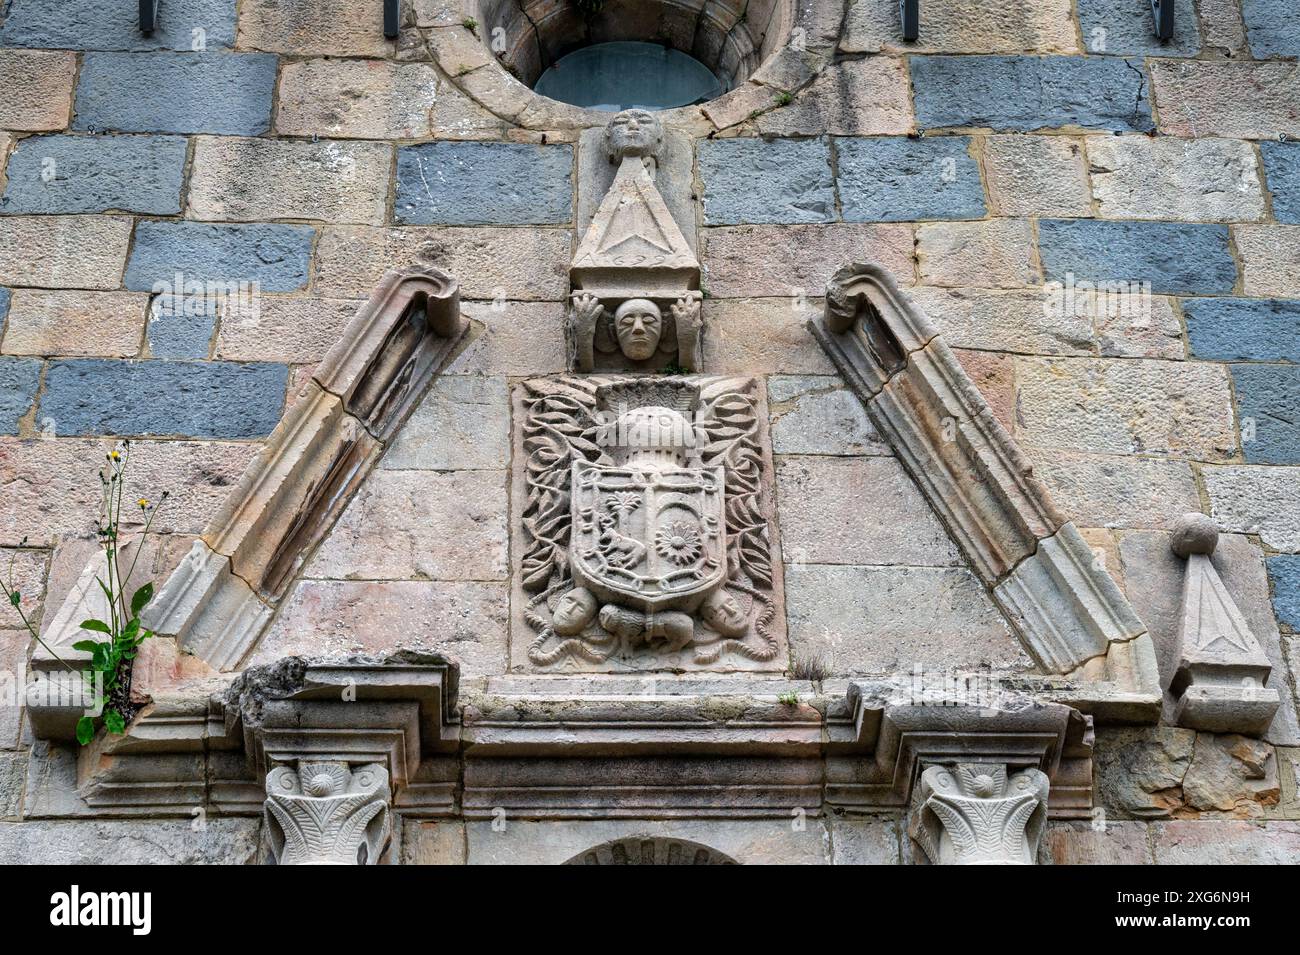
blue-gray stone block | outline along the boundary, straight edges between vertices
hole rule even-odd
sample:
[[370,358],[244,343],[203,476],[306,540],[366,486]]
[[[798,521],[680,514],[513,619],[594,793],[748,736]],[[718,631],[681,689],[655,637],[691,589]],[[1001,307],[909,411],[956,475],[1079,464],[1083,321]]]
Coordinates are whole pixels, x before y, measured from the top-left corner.
[[257,136],[269,129],[278,58],[273,54],[249,53],[132,53],[96,52],[86,53],[76,89],[74,129],[98,131],[204,133]]
[[163,294],[151,301],[147,334],[152,357],[160,359],[204,359],[208,356],[217,318],[218,309],[216,300],[206,297],[188,297],[183,295]]
[[1074,279],[1096,282],[1149,282],[1153,294],[1223,294],[1232,292],[1236,278],[1236,266],[1229,249],[1228,228],[1222,225],[1076,219],[1052,219],[1039,222],[1039,248],[1046,279],[1065,283],[1071,273]]
[[1300,555],[1280,555],[1267,558],[1268,571],[1273,583],[1273,604],[1278,621],[1288,626],[1294,631],[1300,632]]
[[1300,365],[1235,364],[1230,366],[1243,430],[1243,451],[1247,462],[1262,464],[1300,464]]
[[106,359],[72,359],[51,362],[46,374],[45,389],[40,402],[40,418],[52,418],[60,435],[171,435],[200,438],[253,438],[267,435],[278,422],[283,408],[288,372],[287,365],[266,363],[159,361],[129,361]]
[[1091,54],[1108,55],[1195,56],[1201,49],[1202,44],[1193,0],[1174,0],[1175,30],[1170,41],[1161,41],[1155,35],[1153,14],[1149,0],[1077,0],[1079,18],[1085,51]]
[[1182,304],[1193,358],[1227,361],[1287,361],[1300,363],[1300,300],[1209,298],[1184,300]]
[[480,225],[563,224],[572,220],[572,147],[568,145],[543,146],[509,143],[437,142],[398,149],[395,215],[398,222],[412,224]]
[[836,213],[829,144],[823,139],[801,140],[782,139],[770,140],[733,138],[722,140],[704,140],[699,143],[698,164],[704,187],[704,216],[706,225],[725,225],[745,223],[818,223],[835,221]]
[[912,56],[910,62],[917,125],[924,129],[952,127],[987,127],[999,130],[1028,131],[1047,128],[1076,127],[1095,129],[1147,131],[1154,128],[1150,109],[1149,82],[1141,62],[1114,57],[1043,56]]
[[188,140],[174,136],[112,136],[52,135],[21,139],[8,162],[8,181],[0,207],[7,214],[99,213],[112,210],[161,215],[178,214],[181,210],[180,194]]
[[9,288],[0,287],[0,324],[1,326],[7,315],[11,299],[11,292]]
[[32,358],[0,357],[0,434],[13,435],[18,434],[18,422],[30,409],[39,383],[41,360]]
[[0,27],[0,47],[14,47],[95,51],[194,50],[196,43],[203,43],[201,50],[230,49],[235,39],[235,0],[166,0],[160,4],[156,29],[147,36],[139,30],[139,10],[137,0],[10,0],[4,22]]
[[1294,0],[1243,0],[1242,5],[1243,18],[1252,55],[1257,59],[1300,56],[1300,8]]
[[184,221],[140,221],[136,228],[134,246],[127,266],[124,283],[129,290],[166,292],[175,291],[178,272],[182,282],[250,283],[257,282],[261,291],[288,292],[306,286],[314,229],[306,226],[280,224],[218,225]]
[[1272,197],[1272,205],[1274,216],[1278,222],[1300,224],[1300,143],[1292,142],[1264,141],[1259,144],[1264,165],[1267,185]]
[[849,222],[900,221],[983,218],[987,212],[978,164],[969,151],[969,138],[949,137],[914,139],[896,138],[836,139],[837,179],[844,220]]

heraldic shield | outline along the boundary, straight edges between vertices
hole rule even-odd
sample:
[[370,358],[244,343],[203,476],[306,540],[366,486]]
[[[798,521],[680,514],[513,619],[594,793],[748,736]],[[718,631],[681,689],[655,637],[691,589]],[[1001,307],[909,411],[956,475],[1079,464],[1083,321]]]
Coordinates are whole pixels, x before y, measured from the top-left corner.
[[572,469],[571,500],[572,534],[570,560],[574,580],[604,600],[650,613],[671,610],[692,611],[727,579],[724,497],[725,479],[723,467],[648,469],[575,462]]

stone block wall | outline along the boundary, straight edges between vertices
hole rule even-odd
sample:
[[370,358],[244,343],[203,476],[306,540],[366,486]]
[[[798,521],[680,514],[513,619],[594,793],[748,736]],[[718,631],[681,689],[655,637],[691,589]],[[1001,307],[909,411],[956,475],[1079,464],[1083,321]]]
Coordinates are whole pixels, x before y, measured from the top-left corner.
[[[1058,862],[1300,861],[1300,730],[1295,717],[1300,658],[1300,18],[1291,0],[1184,0],[1172,42],[1154,40],[1147,0],[924,1],[920,41],[902,42],[894,0],[825,4],[827,66],[815,73],[776,57],[731,98],[682,113],[696,146],[693,183],[706,295],[706,371],[763,376],[771,414],[791,649],[838,676],[885,673],[917,663],[1022,668],[1029,663],[934,518],[804,327],[834,270],[850,260],[882,263],[936,323],[995,411],[1153,631],[1167,680],[1181,572],[1166,547],[1171,522],[1190,509],[1212,514],[1226,532],[1215,560],[1272,660],[1283,709],[1264,742],[1170,728],[1104,729],[1098,737],[1098,820],[1054,825],[1043,851]],[[87,555],[102,451],[117,436],[136,440],[138,493],[172,492],[158,529],[175,537],[151,568],[161,580],[217,508],[314,367],[387,269],[419,260],[457,276],[473,334],[310,565],[258,654],[390,648],[414,619],[477,680],[508,670],[510,386],[520,378],[564,372],[563,320],[575,206],[577,125],[492,72],[489,23],[467,23],[437,0],[409,0],[398,40],[383,39],[378,0],[165,0],[159,31],[142,37],[128,0],[11,0],[0,24],[0,556],[22,590],[22,611],[34,621],[65,597]],[[185,822],[41,820],[30,730],[17,706],[0,706],[0,860],[46,851],[101,859],[145,826],[183,831]],[[907,854],[898,820],[808,820],[817,861],[893,861]],[[403,847],[411,861],[490,861],[492,840],[465,823],[409,824]],[[257,823],[227,819],[204,845],[152,834],[149,853],[169,861],[250,861]],[[0,669],[22,681],[31,647],[13,608],[0,608]],[[172,308],[189,283],[252,290],[204,308]],[[804,853],[774,843],[753,858]],[[636,830],[612,825],[585,846]]]

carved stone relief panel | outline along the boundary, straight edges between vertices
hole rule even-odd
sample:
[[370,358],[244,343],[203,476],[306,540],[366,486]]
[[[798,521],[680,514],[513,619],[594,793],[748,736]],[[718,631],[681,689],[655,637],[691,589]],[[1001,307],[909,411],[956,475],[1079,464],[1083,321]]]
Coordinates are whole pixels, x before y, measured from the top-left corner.
[[744,670],[782,671],[787,662],[780,560],[775,529],[766,403],[760,381],[741,377],[674,376],[650,378],[612,375],[535,379],[517,384],[514,395],[515,447],[512,504],[514,590],[511,651],[512,669],[551,671]]

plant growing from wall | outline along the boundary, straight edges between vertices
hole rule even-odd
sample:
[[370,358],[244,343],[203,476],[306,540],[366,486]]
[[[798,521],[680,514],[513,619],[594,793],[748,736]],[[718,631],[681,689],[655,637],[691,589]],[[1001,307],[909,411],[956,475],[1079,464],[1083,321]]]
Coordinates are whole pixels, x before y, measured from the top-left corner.
[[[95,695],[103,724],[110,733],[123,734],[131,711],[129,697],[131,668],[142,642],[155,634],[142,625],[140,616],[154,595],[153,583],[146,583],[128,597],[127,589],[159,505],[169,497],[164,490],[157,505],[142,497],[130,505],[125,502],[125,478],[130,462],[130,441],[123,441],[119,447],[105,455],[106,464],[99,472],[101,501],[94,531],[105,558],[105,573],[96,576],[96,583],[105,596],[106,619],[92,618],[83,621],[79,627],[91,636],[73,644],[74,649],[90,654],[89,668],[81,673],[91,694]],[[21,593],[12,580],[12,563],[9,583],[0,582],[6,596],[33,639],[69,670],[76,669],[47,645],[21,607]],[[138,507],[143,523],[140,541],[128,561],[122,555],[121,529],[123,508]],[[89,743],[95,734],[95,717],[83,715],[76,724],[76,737],[83,746]]]

